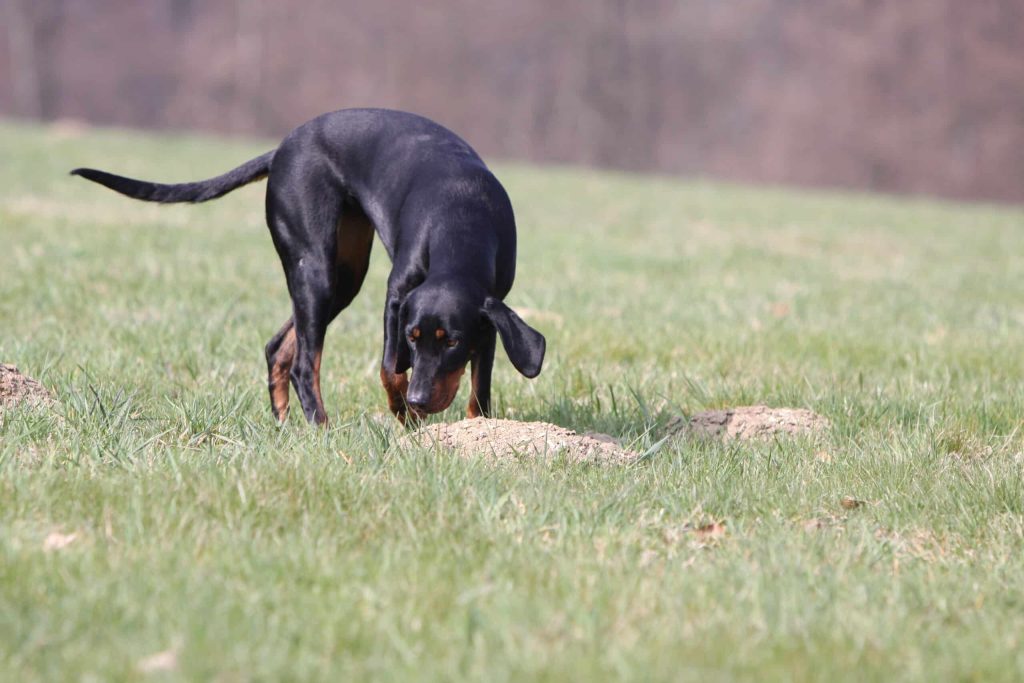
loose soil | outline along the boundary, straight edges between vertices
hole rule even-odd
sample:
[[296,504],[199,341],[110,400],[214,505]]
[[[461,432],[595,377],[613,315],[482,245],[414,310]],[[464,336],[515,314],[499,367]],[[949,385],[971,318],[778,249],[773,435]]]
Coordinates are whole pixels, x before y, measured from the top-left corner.
[[10,408],[23,403],[31,405],[50,404],[53,400],[49,392],[37,381],[20,373],[14,365],[6,364],[0,364],[0,409]]
[[770,439],[780,435],[797,435],[816,434],[826,430],[830,423],[826,418],[806,409],[775,408],[759,405],[707,411],[695,414],[687,421],[677,420],[673,426],[670,422],[670,430],[682,432],[699,437],[709,437],[732,440]]
[[624,464],[636,460],[639,454],[623,449],[611,436],[581,434],[552,424],[540,422],[521,422],[503,419],[476,418],[450,423],[428,425],[402,438],[399,442],[400,447],[418,446],[443,448],[465,458],[482,458],[493,462],[532,459],[550,460],[562,456],[575,463]]

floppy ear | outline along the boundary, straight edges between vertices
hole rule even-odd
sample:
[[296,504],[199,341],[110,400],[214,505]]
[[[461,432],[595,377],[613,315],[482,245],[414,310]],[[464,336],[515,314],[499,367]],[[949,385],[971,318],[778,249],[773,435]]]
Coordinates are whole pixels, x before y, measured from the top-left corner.
[[411,366],[411,361],[408,342],[403,333],[396,339],[396,356],[395,373],[402,374],[408,371]]
[[544,336],[529,326],[513,311],[501,301],[493,297],[487,297],[481,313],[492,323],[499,333],[502,343],[511,362],[520,373],[529,378],[534,378],[540,373],[545,353],[546,343]]
[[405,334],[403,326],[403,321],[405,317],[405,299],[399,304],[394,307],[394,315],[392,323],[392,330],[395,358],[395,373],[402,374],[408,371],[411,366],[411,356],[408,341]]

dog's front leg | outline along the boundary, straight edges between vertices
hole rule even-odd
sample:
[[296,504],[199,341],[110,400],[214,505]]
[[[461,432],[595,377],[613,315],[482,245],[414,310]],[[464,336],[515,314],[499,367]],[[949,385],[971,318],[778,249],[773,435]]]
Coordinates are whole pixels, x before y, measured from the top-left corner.
[[467,418],[490,417],[491,408],[490,403],[491,377],[495,354],[496,338],[494,330],[490,329],[483,334],[471,358],[471,392],[467,409]]

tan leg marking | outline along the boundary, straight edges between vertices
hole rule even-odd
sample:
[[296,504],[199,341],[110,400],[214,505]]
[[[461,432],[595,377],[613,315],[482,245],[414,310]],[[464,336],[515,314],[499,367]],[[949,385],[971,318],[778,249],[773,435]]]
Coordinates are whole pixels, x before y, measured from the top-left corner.
[[476,418],[482,415],[478,398],[478,391],[479,369],[477,363],[473,363],[471,374],[471,390],[466,413],[468,418]]
[[290,380],[290,371],[296,354],[296,336],[294,326],[287,333],[274,356],[273,366],[270,372],[272,403],[275,416],[279,422],[283,422],[287,417],[289,402]]

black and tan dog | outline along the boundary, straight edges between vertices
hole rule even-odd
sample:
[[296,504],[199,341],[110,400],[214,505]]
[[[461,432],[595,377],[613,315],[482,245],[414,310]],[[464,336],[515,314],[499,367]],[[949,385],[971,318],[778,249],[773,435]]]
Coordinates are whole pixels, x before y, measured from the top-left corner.
[[357,295],[366,274],[375,229],[392,261],[384,314],[384,343],[381,377],[391,410],[399,419],[442,411],[453,401],[467,363],[472,362],[472,390],[467,415],[488,415],[490,406],[490,385],[497,333],[517,371],[530,378],[540,374],[546,339],[502,303],[513,283],[516,261],[516,232],[511,202],[501,185],[468,143],[440,125],[414,114],[378,109],[352,109],[325,114],[295,129],[277,148],[221,176],[204,181],[179,184],[155,184],[82,167],[72,172],[128,196],[152,202],[204,202],[252,182],[267,177],[266,220],[285,272],[294,314],[266,346],[271,404],[276,419],[283,420],[288,410],[290,378],[309,422],[327,422],[319,385],[320,360],[327,326]]

